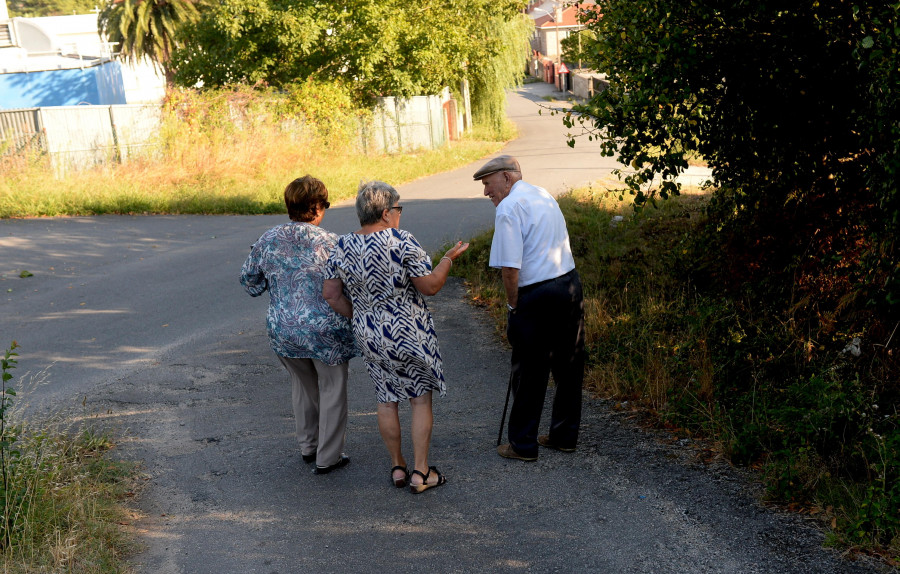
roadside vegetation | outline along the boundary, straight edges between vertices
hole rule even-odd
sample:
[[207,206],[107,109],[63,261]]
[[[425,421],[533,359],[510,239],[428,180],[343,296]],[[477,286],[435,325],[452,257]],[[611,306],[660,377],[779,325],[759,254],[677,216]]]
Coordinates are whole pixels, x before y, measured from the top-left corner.
[[308,172],[323,180],[330,190],[332,203],[353,196],[360,180],[381,179],[397,185],[431,174],[449,170],[493,153],[515,134],[507,121],[501,131],[484,128],[473,130],[462,141],[452,142],[438,150],[391,155],[367,153],[359,134],[368,112],[354,105],[340,85],[303,83],[286,92],[244,88],[205,91],[171,90],[164,109],[165,122],[156,142],[139,157],[132,157],[125,163],[110,162],[92,169],[54,174],[47,156],[23,154],[0,156],[0,217],[118,214],[256,214],[284,212],[283,189],[287,182]]
[[[232,0],[212,3],[178,0],[174,2],[106,2],[99,14],[99,28],[120,47],[121,56],[130,62],[146,58],[164,72],[169,88],[164,110],[165,128],[142,155],[131,153],[123,166],[113,158],[103,167],[76,173],[53,170],[47,157],[33,152],[9,154],[0,141],[0,217],[84,215],[111,213],[282,213],[281,193],[287,181],[309,172],[326,182],[334,202],[352,196],[360,180],[378,178],[396,185],[471,162],[495,151],[513,135],[505,115],[505,89],[520,83],[533,24],[522,12],[523,0],[462,0],[410,3],[399,0],[350,0],[338,3],[281,3],[265,0],[254,3]],[[378,96],[405,97],[439,93],[447,87],[458,102],[471,101],[473,132],[439,150],[389,156],[374,154],[364,136],[370,112]],[[55,13],[82,5],[61,0],[21,1],[11,3],[12,14]]]
[[[697,450],[700,456],[726,455],[732,462],[758,470],[771,502],[821,519],[832,545],[876,553],[890,561],[900,555],[898,477],[900,434],[897,430],[896,398],[890,391],[896,368],[888,359],[854,348],[854,334],[838,332],[833,324],[812,329],[801,305],[771,298],[764,284],[745,284],[739,290],[729,288],[729,271],[750,263],[745,254],[716,252],[720,242],[714,221],[708,214],[712,193],[689,190],[654,209],[635,211],[632,202],[609,190],[616,182],[600,182],[592,188],[578,189],[560,198],[577,264],[585,289],[588,365],[586,388],[618,408],[641,409],[655,424],[681,436],[694,438],[710,450]],[[466,256],[455,262],[452,273],[465,279],[472,302],[487,309],[495,319],[499,334],[505,332],[505,296],[498,271],[487,268],[492,233],[475,238]],[[874,344],[889,352],[893,345],[890,331]]]
[[[614,187],[639,213],[613,242],[601,222],[610,208],[576,193],[562,202],[578,237],[583,210],[598,213],[588,244],[574,240],[584,268],[598,283],[589,314],[599,329],[592,342],[592,376],[609,396],[637,399],[667,424],[715,439],[732,461],[762,470],[772,499],[824,516],[832,530],[830,542],[896,557],[900,551],[900,365],[896,349],[900,322],[900,196],[896,185],[900,162],[900,51],[900,4],[802,2],[789,12],[767,2],[702,5],[665,0],[650,4],[607,0],[600,10],[588,5],[579,16],[587,31],[565,47],[593,69],[605,72],[610,87],[564,113],[564,121],[573,131],[569,144],[593,146],[631,168]],[[690,214],[688,197],[669,203],[683,192],[675,178],[693,156],[704,158],[717,181],[698,217],[665,217],[665,213]]]
[[55,424],[38,425],[21,417],[18,401],[25,395],[20,384],[15,384],[13,373],[16,364],[17,346],[14,341],[5,351],[2,360],[3,381],[0,390],[0,499],[2,506],[0,517],[0,571],[11,574],[45,572],[89,573],[123,572],[122,559],[134,544],[121,526],[129,519],[121,502],[131,495],[136,469],[134,465],[113,460],[108,453],[115,446],[109,434],[94,428],[88,423],[70,428]]

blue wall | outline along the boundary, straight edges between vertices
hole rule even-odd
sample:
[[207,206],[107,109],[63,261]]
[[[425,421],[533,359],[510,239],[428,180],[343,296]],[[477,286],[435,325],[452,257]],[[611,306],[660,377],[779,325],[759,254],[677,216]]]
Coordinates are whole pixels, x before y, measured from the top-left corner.
[[119,62],[108,62],[101,65],[83,69],[71,69],[9,74],[0,74],[0,109],[7,109],[86,104],[102,105],[125,104],[124,86],[121,73],[121,68]]

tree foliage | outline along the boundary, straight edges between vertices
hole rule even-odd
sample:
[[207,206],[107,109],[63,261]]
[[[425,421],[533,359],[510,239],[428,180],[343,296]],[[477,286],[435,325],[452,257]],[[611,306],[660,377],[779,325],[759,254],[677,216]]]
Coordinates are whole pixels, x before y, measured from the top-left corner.
[[199,14],[193,0],[110,0],[99,14],[98,21],[99,33],[110,41],[118,44],[118,49],[127,61],[135,62],[147,58],[164,72],[170,84],[175,75],[170,65],[171,56],[179,44],[179,31],[181,27],[197,19]]
[[[897,278],[894,238],[900,224],[900,196],[897,191],[900,77],[898,52],[900,4],[806,0],[786,9],[782,3],[765,0],[726,2],[711,0],[634,2],[630,0],[604,1],[600,19],[591,11],[582,12],[591,35],[584,35],[592,67],[609,75],[610,87],[578,110],[599,139],[603,152],[633,166],[635,172],[624,180],[638,202],[679,192],[672,178],[686,168],[686,153],[698,153],[707,160],[717,185],[716,214],[750,239],[771,239],[769,248],[776,251],[781,238],[797,244],[815,240],[816,230],[831,227],[823,236],[835,239],[853,225],[859,232],[843,239],[846,247],[866,240],[871,242],[857,258],[868,258],[867,279],[888,289],[887,296],[892,302],[900,298],[900,288],[886,285],[887,275]],[[657,173],[663,177],[662,185],[650,189],[649,184]]]
[[594,61],[594,54],[590,51],[596,44],[596,38],[591,30],[587,29],[580,29],[562,39],[561,44],[563,62],[573,63],[577,65],[583,65],[585,61]]
[[88,14],[95,8],[97,3],[93,0],[8,0],[8,9],[11,17],[40,17],[79,14]]
[[473,93],[473,114],[476,119],[480,118],[494,129],[498,129],[505,118],[505,89],[518,84],[525,68],[528,49],[527,39],[533,31],[533,23],[530,19],[519,17],[505,19],[504,13],[496,12],[489,15],[484,13],[484,19],[480,23],[479,35],[474,38],[476,48],[467,61],[467,76],[472,79]]
[[404,96],[435,93],[468,77],[472,82],[475,113],[491,117],[504,88],[516,83],[524,67],[530,22],[522,15],[523,0],[467,0],[406,2],[399,0],[342,0],[333,2],[269,0],[224,0],[203,11],[202,18],[188,29],[191,42],[174,54],[178,83],[185,86],[201,85],[212,87],[234,84],[264,84],[280,88],[308,78],[316,80],[342,80],[353,87],[359,102],[383,95]]
[[[900,275],[896,242],[900,224],[900,122],[900,3],[844,0],[805,0],[789,5],[768,0],[722,2],[718,0],[608,0],[602,3],[603,18],[584,12],[590,34],[581,38],[593,68],[607,74],[611,86],[566,118],[571,126],[580,116],[589,138],[598,138],[603,153],[631,166],[624,181],[638,204],[680,192],[673,179],[687,167],[687,154],[700,154],[711,168],[716,186],[708,211],[710,226],[678,246],[678,261],[706,307],[686,319],[699,325],[697,343],[708,349],[713,391],[700,408],[727,412],[730,455],[742,462],[769,461],[770,485],[778,495],[801,499],[819,484],[841,485],[833,491],[852,493],[834,505],[839,529],[850,543],[895,547],[900,538],[900,375],[896,337],[900,320]],[[696,392],[668,398],[697,410]]]

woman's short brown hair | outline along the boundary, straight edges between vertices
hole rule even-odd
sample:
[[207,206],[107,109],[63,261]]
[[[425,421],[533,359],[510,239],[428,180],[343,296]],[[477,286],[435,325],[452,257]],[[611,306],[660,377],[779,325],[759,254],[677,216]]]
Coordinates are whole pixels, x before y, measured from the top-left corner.
[[315,218],[319,207],[326,205],[328,198],[328,192],[323,182],[309,175],[306,175],[293,181],[285,187],[284,197],[289,217],[292,221],[309,222]]

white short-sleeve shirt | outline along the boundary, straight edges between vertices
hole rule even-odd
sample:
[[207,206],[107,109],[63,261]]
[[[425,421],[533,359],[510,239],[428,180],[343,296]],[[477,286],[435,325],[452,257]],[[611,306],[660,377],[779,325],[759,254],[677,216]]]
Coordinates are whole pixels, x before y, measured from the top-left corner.
[[495,219],[495,229],[491,249],[489,265],[495,268],[509,267],[519,269],[518,287],[522,287],[545,280],[553,279],[567,273],[575,268],[565,221],[557,202],[545,189],[518,180],[512,187],[509,195],[497,205]]

